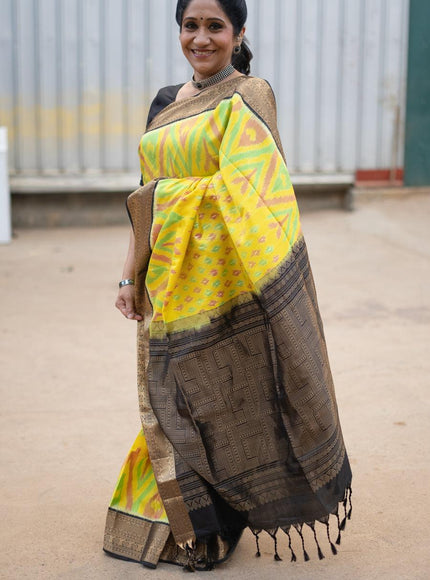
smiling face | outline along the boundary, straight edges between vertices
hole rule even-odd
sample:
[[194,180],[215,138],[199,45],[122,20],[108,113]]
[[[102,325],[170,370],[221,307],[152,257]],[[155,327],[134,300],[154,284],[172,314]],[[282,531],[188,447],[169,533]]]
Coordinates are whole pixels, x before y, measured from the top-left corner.
[[[233,25],[216,0],[192,0],[184,13],[180,35],[180,40],[183,52],[194,70],[194,80],[202,80],[215,74],[227,66],[231,62],[234,46],[240,43],[234,32]],[[244,35],[244,28],[240,35]]]

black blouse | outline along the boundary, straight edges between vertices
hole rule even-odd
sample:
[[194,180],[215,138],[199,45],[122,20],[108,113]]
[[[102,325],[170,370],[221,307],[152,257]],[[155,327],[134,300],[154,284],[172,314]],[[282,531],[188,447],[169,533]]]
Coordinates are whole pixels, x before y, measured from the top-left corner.
[[185,84],[179,84],[165,87],[159,90],[150,107],[147,122],[147,128],[156,115],[160,112],[167,106],[176,100],[177,95],[179,91]]

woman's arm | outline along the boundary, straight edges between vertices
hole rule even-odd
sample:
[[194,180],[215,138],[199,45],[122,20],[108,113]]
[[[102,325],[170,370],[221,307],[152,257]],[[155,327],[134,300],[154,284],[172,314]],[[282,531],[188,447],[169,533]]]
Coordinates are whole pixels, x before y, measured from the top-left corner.
[[[115,305],[127,319],[141,321],[143,317],[135,312],[135,285],[127,285],[120,288],[118,294]],[[130,234],[130,238],[128,251],[123,270],[122,279],[134,279],[135,274],[134,261],[135,239],[133,231],[131,228]]]

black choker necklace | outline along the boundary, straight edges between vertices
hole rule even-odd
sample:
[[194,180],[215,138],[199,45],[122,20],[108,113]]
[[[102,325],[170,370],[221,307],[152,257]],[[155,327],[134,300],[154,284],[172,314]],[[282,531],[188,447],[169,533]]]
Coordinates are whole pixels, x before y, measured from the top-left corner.
[[195,89],[203,89],[207,87],[211,86],[223,80],[232,74],[236,70],[231,63],[223,69],[214,75],[208,78],[204,79],[200,81],[195,81],[193,76],[191,82]]

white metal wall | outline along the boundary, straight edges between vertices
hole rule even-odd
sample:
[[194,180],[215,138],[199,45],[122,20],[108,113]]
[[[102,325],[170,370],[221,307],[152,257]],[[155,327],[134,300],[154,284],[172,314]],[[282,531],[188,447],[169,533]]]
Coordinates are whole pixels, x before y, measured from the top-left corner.
[[[10,141],[10,169],[12,173],[31,174],[138,171],[137,144],[144,127],[149,103],[159,87],[186,81],[191,74],[179,47],[177,26],[174,20],[176,0],[0,0],[0,125],[8,125]],[[295,172],[345,172],[402,165],[409,0],[248,0],[249,13],[247,34],[254,52],[253,73],[270,81],[277,95],[280,130],[290,169]]]

